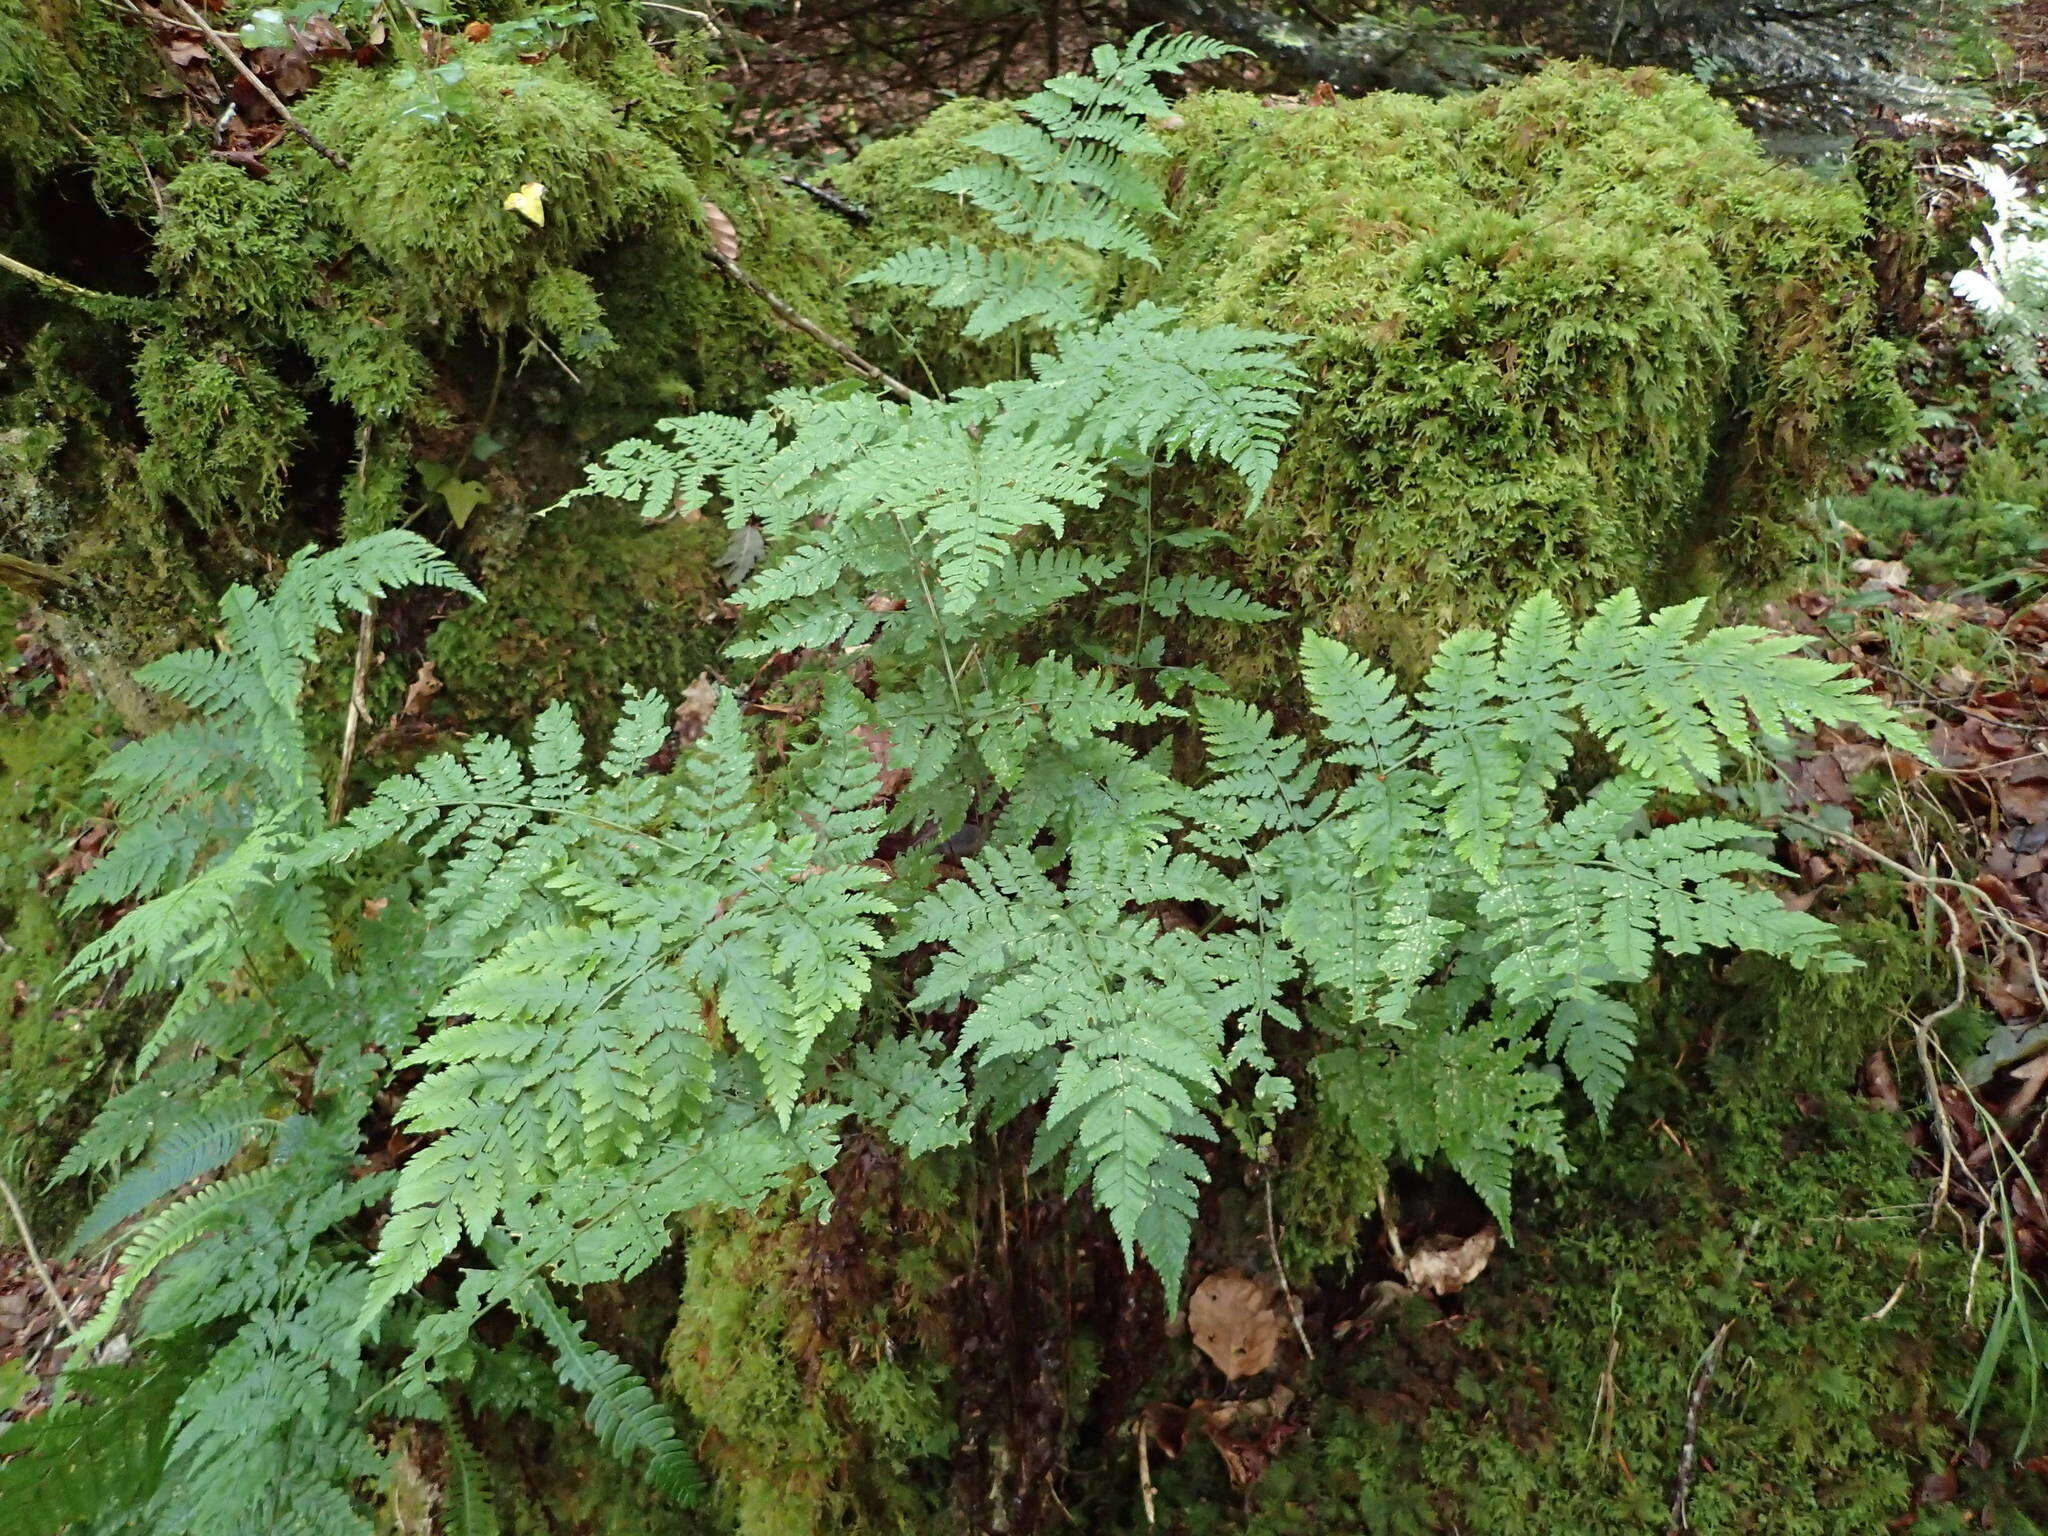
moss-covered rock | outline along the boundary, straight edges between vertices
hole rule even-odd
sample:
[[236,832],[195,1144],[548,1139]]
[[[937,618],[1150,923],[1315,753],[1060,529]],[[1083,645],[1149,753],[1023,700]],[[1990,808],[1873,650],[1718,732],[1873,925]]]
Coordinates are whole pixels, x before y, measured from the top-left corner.
[[[1182,102],[1166,180],[1175,221],[1157,234],[1163,269],[1128,273],[1128,288],[1207,319],[1294,332],[1314,388],[1265,504],[1250,514],[1204,487],[1190,513],[1237,529],[1244,577],[1262,596],[1411,667],[1452,627],[1495,621],[1516,598],[1545,585],[1581,601],[1628,583],[1668,592],[1771,569],[1790,546],[1809,497],[1846,463],[1907,425],[1891,347],[1874,338],[1867,213],[1857,186],[1767,162],[1751,135],[1694,83],[1650,72],[1560,66],[1505,89],[1435,101],[1389,95],[1312,105],[1212,92]],[[848,179],[874,205],[880,247],[977,230],[972,212],[918,186],[962,155],[959,139],[988,120],[983,107],[946,110],[904,142],[869,150]]]

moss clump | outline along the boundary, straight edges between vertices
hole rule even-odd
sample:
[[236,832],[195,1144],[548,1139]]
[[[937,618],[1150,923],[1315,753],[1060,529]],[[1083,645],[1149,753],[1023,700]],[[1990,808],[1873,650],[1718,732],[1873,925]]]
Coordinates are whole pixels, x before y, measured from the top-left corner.
[[660,690],[672,699],[715,660],[726,629],[717,612],[723,590],[715,563],[726,538],[720,526],[708,520],[649,526],[630,513],[583,502],[538,522],[527,531],[516,556],[479,573],[488,600],[454,615],[435,629],[426,650],[447,690],[447,702],[473,726],[516,728],[557,698],[571,703],[587,733],[608,730],[628,686]]
[[795,1217],[778,1222],[722,1217],[696,1222],[686,1241],[687,1277],[667,1355],[670,1379],[706,1430],[701,1450],[717,1479],[717,1495],[739,1536],[821,1536],[824,1532],[858,1531],[876,1536],[924,1536],[944,1528],[945,1461],[956,1435],[947,1372],[927,1335],[943,1325],[939,1242],[949,1234],[909,1231],[893,1193],[880,1201],[841,1208],[827,1227]]
[[289,470],[303,439],[308,413],[299,397],[258,358],[239,351],[230,342],[158,335],[144,344],[135,366],[136,396],[150,440],[137,462],[139,484],[155,506],[179,501],[204,523],[237,514],[253,521],[280,515]]
[[2048,529],[2039,506],[2000,499],[1936,495],[1909,487],[1876,485],[1861,495],[1837,498],[1830,504],[1835,515],[1863,535],[1871,556],[1905,560],[1915,581],[1942,585],[1987,583],[2007,579],[2034,559]]
[[1449,628],[1493,621],[1518,597],[1546,585],[1583,601],[1619,586],[1698,581],[1697,560],[1753,574],[1783,558],[1806,499],[1836,468],[1905,424],[1890,348],[1873,340],[1864,206],[1855,188],[1768,163],[1747,131],[1692,81],[1566,65],[1504,90],[1434,103],[1387,97],[1279,113],[1244,95],[1206,96],[1186,104],[1179,216],[1157,292],[1200,318],[1265,324],[1305,336],[1301,358],[1317,386],[1266,504],[1242,526],[1248,575],[1266,591],[1298,591],[1333,628],[1410,666]]
[[[1561,65],[1508,88],[1433,101],[1388,94],[1315,106],[1272,105],[1232,92],[1183,101],[1166,179],[1175,220],[1156,234],[1163,270],[1133,273],[1130,291],[1182,307],[1197,321],[1233,321],[1295,333],[1314,388],[1264,506],[1251,515],[1202,486],[1187,514],[1238,529],[1243,577],[1262,595],[1410,668],[1453,626],[1495,622],[1518,597],[1545,585],[1580,602],[1628,583],[1667,591],[1770,570],[1791,548],[1809,495],[1852,458],[1908,426],[1890,347],[1874,338],[1867,212],[1857,187],[1767,162],[1752,136],[1693,82],[1650,72]],[[882,247],[977,229],[948,198],[909,190],[945,167],[986,109],[943,111],[902,145],[868,150],[846,182],[875,204]]]

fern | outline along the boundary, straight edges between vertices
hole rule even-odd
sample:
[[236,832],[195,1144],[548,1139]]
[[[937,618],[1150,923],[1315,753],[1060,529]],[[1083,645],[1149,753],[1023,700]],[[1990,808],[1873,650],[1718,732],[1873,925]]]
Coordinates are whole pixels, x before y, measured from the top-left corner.
[[[1188,321],[1151,303],[1095,314],[1160,217],[1157,78],[1221,48],[1147,33],[1030,98],[947,183],[1030,250],[908,252],[874,275],[965,309],[975,335],[1029,322],[1051,338],[1023,376],[908,404],[844,388],[784,391],[751,417],[680,416],[604,455],[582,488],[664,518],[712,509],[762,550],[734,597],[746,621],[730,656],[765,661],[748,696],[722,690],[697,740],[672,748],[668,700],[632,692],[605,742],[587,743],[566,706],[545,709],[524,745],[485,735],[391,775],[339,826],[327,827],[301,700],[319,632],[397,583],[469,584],[421,540],[395,532],[294,561],[272,594],[228,593],[219,651],[180,653],[144,673],[191,714],[108,761],[120,833],[74,899],[134,904],[72,959],[70,978],[164,995],[137,1071],[64,1165],[114,1182],[79,1236],[121,1239],[122,1272],[85,1335],[217,1345],[180,1383],[123,1517],[155,1536],[360,1531],[385,1467],[369,1425],[408,1414],[446,1426],[451,1524],[485,1531],[497,1524],[461,1426],[470,1414],[560,1407],[515,1386],[545,1354],[606,1448],[686,1503],[703,1487],[676,1426],[626,1364],[592,1343],[562,1294],[648,1271],[689,1211],[826,1210],[849,1121],[873,1128],[905,1158],[971,1157],[980,1135],[1020,1124],[1042,1168],[1177,1291],[1200,1218],[1214,1141],[1264,1142],[1308,1076],[1367,1162],[1443,1160],[1507,1223],[1518,1167],[1531,1156],[1563,1168],[1569,1082],[1603,1121],[1624,1086],[1636,1039],[1626,995],[1666,955],[1741,948],[1816,968],[1848,965],[1826,924],[1781,905],[1755,828],[1652,807],[1825,722],[1919,751],[1913,735],[1850,676],[1758,628],[1699,629],[1699,603],[1648,613],[1625,592],[1579,622],[1547,595],[1521,605],[1502,632],[1453,635],[1413,694],[1334,639],[1305,634],[1298,660],[1315,728],[1293,735],[1186,654],[1186,622],[1267,623],[1281,616],[1207,567],[1215,529],[1154,529],[1155,470],[1188,463],[1231,471],[1257,502],[1307,385],[1280,335]],[[487,1351],[478,1326],[509,1311],[512,1341]],[[1617,771],[1589,779],[1582,744]]]

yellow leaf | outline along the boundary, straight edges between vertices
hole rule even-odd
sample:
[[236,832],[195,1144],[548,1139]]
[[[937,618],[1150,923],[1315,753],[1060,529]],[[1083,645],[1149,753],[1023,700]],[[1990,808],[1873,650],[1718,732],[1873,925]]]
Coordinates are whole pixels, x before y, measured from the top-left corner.
[[545,210],[543,201],[546,189],[543,183],[529,182],[523,184],[518,190],[504,196],[503,207],[509,211],[516,211],[536,226],[545,226]]

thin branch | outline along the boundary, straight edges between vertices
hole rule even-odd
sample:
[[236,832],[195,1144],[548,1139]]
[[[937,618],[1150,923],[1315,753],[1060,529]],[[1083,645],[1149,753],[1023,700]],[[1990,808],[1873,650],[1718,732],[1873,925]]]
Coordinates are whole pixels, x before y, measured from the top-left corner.
[[4,1177],[0,1175],[0,1198],[4,1198],[23,1243],[29,1261],[67,1333],[76,1344],[81,1334],[41,1254],[22,1208],[12,1187]]
[[60,568],[22,557],[0,552],[0,584],[34,600],[54,588],[64,588],[74,585],[72,579]]
[[[1675,1536],[1690,1530],[1688,1512],[1689,1491],[1696,1471],[1699,1422],[1708,1388],[1727,1338],[1740,1313],[1732,1313],[1716,1330],[1695,1371],[1687,1409],[1678,1467],[1674,1477],[1670,1517],[1670,1532]],[[1762,1223],[1760,1218],[1751,1224],[1739,1250],[1730,1283],[1731,1289],[1739,1281]]]
[[1316,1359],[1303,1325],[1301,1309],[1292,1291],[1278,1245],[1273,1204],[1271,1171],[1267,1169],[1264,1179],[1264,1195],[1266,1230],[1271,1254],[1289,1319],[1308,1361],[1312,1362]]
[[764,284],[743,269],[737,261],[715,250],[707,253],[709,259],[728,278],[754,293],[766,303],[778,320],[825,346],[841,358],[857,374],[906,402],[915,402],[925,397],[863,357],[848,343],[824,329],[796,310]]
[[152,308],[149,301],[138,297],[110,294],[78,285],[36,268],[0,251],[0,269],[74,302],[93,313],[109,317],[134,315]]
[[312,134],[289,109],[278,95],[248,66],[223,35],[215,31],[201,12],[185,0],[172,0],[189,24],[201,33],[221,56],[280,117],[283,122],[306,144],[338,169],[346,172],[349,168],[347,161]]

